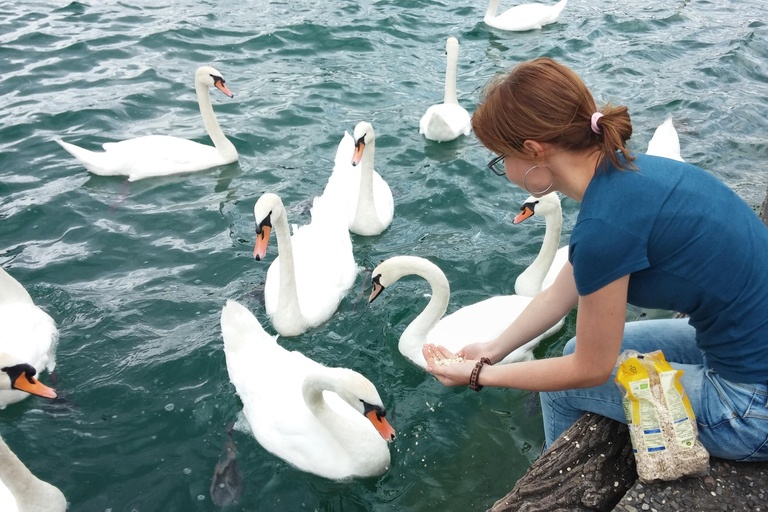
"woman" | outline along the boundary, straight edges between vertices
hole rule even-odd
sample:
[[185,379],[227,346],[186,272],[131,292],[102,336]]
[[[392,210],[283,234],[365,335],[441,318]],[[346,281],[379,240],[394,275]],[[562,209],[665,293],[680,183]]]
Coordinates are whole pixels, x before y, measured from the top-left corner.
[[[551,287],[539,293],[512,325],[493,342],[468,345],[458,353],[469,361],[447,366],[434,364],[435,357],[452,357],[444,348],[426,344],[427,369],[446,385],[497,386],[541,392],[547,446],[588,410],[626,423],[621,396],[614,381],[617,357],[623,350],[662,351],[675,368],[684,370],[682,381],[697,417],[700,440],[712,455],[735,460],[768,460],[768,231],[748,205],[720,181],[695,166],[659,157],[631,154],[624,145],[633,133],[627,108],[607,106],[598,112],[590,92],[574,72],[550,59],[542,58],[520,64],[509,75],[491,83],[472,120],[473,130],[483,145],[498,155],[488,166],[537,197],[555,189],[582,204],[570,239],[569,260]],[[568,342],[561,357],[497,366],[491,365],[553,324],[577,305],[576,337]],[[681,311],[691,318],[652,320],[624,324],[627,302],[640,307]]]

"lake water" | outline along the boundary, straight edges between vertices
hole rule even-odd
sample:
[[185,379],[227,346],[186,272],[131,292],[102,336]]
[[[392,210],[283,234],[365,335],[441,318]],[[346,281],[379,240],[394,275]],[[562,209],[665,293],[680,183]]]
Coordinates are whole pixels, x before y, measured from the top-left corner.
[[[253,259],[255,201],[267,190],[282,195],[292,222],[307,223],[309,199],[321,191],[331,171],[337,142],[361,120],[371,121],[377,132],[376,168],[394,189],[395,219],[380,237],[352,237],[356,261],[364,269],[333,319],[301,336],[280,342],[322,363],[355,368],[377,385],[399,437],[391,446],[392,466],[381,478],[334,482],[301,472],[266,451],[246,432],[233,433],[245,485],[239,503],[226,509],[250,511],[484,510],[505,494],[537,456],[544,436],[536,396],[515,390],[446,389],[399,354],[396,339],[426,303],[427,283],[408,277],[368,307],[369,271],[382,260],[398,254],[422,255],[441,266],[453,287],[449,312],[492,295],[511,293],[516,276],[535,258],[544,232],[543,218],[512,226],[511,220],[527,194],[483,167],[492,156],[472,135],[444,144],[428,142],[418,132],[418,120],[428,106],[442,101],[446,37],[459,38],[458,98],[471,114],[486,80],[522,60],[548,55],[572,67],[593,91],[599,104],[609,101],[629,106],[635,130],[630,147],[643,152],[657,125],[672,114],[686,160],[714,173],[757,209],[764,198],[768,176],[766,141],[768,101],[767,1],[648,1],[570,0],[558,23],[530,33],[503,33],[483,25],[484,0],[180,1],[168,5],[140,0],[133,2],[0,2],[0,264],[27,287],[35,301],[55,319],[60,330],[56,387],[65,399],[50,402],[34,397],[0,411],[0,434],[35,474],[63,490],[73,511],[207,511],[217,509],[208,493],[214,468],[227,440],[226,425],[237,420],[242,406],[227,376],[218,316],[227,298],[246,304],[270,331],[263,304],[263,284],[275,245],[262,263]],[[53,141],[58,138],[95,150],[103,143],[152,133],[170,134],[208,144],[192,88],[195,68],[210,63],[223,73],[234,99],[211,91],[217,119],[240,153],[240,162],[204,172],[133,182],[91,175]],[[574,331],[573,313],[561,331],[538,347],[537,357],[557,356]],[[567,242],[579,205],[565,198],[563,242]]]

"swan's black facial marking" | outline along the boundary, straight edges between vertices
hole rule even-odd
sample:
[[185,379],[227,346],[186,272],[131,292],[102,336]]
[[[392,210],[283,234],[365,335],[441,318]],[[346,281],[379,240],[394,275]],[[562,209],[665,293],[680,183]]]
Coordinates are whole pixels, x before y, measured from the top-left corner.
[[375,412],[376,416],[379,421],[386,416],[386,411],[383,407],[370,404],[361,399],[360,400],[364,406],[364,415],[369,415],[367,414],[371,412]]
[[16,365],[7,367],[0,368],[0,370],[8,374],[12,384],[12,388],[16,389],[15,383],[20,376],[24,374],[26,379],[30,384],[34,384],[36,382],[33,378],[37,373],[34,367],[26,363],[21,363]]
[[356,142],[356,147],[362,144],[364,145],[365,143],[365,138],[367,134],[363,134]]
[[378,275],[372,277],[372,286],[373,288],[370,296],[368,302],[370,303],[374,300],[383,292],[385,288],[380,282],[381,274],[376,274]]
[[520,208],[521,212],[525,210],[526,207],[530,209],[533,212],[535,212],[535,206],[540,203],[537,199],[536,201],[524,203]]
[[272,211],[270,211],[267,215],[260,223],[256,223],[256,234],[259,235],[262,233],[262,227],[272,227],[271,219]]
[[218,84],[220,82],[222,85],[225,84],[225,79],[224,81],[223,77],[211,74],[212,75],[210,75],[214,82],[214,85]]

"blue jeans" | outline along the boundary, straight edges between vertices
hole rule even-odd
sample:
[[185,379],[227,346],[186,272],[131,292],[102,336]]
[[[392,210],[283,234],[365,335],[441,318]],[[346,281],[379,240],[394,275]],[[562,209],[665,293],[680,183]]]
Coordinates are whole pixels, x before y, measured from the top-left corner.
[[[706,364],[705,357],[695,344],[695,332],[686,319],[659,319],[626,323],[621,350],[632,349],[642,353],[660,350],[673,367],[684,371],[681,380],[696,416],[699,439],[711,455],[724,459],[744,461],[768,461],[768,383],[736,383],[725,380]],[[622,395],[614,380],[618,368],[614,368],[610,378],[605,384],[596,387],[553,392],[540,393],[547,447],[586,411],[598,414],[626,423],[622,402]],[[564,347],[564,356],[574,352],[576,341],[574,337]]]

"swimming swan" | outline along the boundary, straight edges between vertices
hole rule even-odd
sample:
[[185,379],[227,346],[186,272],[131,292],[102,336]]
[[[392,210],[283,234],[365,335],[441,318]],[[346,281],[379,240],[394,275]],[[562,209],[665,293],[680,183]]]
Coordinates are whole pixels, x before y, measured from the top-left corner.
[[[55,367],[55,349],[59,334],[53,319],[33,302],[29,294],[22,285],[0,267],[0,353],[8,354],[20,362],[28,363],[36,372],[53,371]],[[8,405],[22,400],[28,397],[28,393],[12,387],[0,388],[0,410]]]
[[430,106],[419,122],[419,133],[424,134],[427,139],[439,142],[454,140],[461,135],[469,135],[471,128],[471,121],[468,112],[458,104],[456,85],[457,67],[459,44],[455,37],[449,37],[446,44],[447,63],[445,81],[444,103]]
[[358,123],[354,130],[354,138],[346,131],[337,150],[334,168],[323,195],[337,197],[340,202],[346,205],[348,216],[348,230],[356,234],[366,236],[378,235],[389,227],[393,219],[394,205],[392,193],[388,185],[374,168],[375,140],[375,133],[371,124],[363,121]]
[[324,194],[314,199],[311,211],[312,222],[303,226],[294,226],[293,235],[290,235],[286,211],[280,198],[276,194],[266,193],[260,197],[254,207],[257,238],[253,255],[259,261],[266,255],[270,232],[274,227],[279,253],[268,269],[265,286],[265,307],[277,332],[284,336],[296,336],[330,318],[356,278],[357,270],[346,220],[338,202]]
[[681,152],[678,134],[674,127],[671,115],[660,125],[656,129],[652,138],[649,142],[646,154],[651,155],[664,157],[684,162],[681,156]]
[[215,118],[209,95],[209,87],[214,86],[230,97],[234,96],[225,85],[225,81],[220,72],[208,65],[198,68],[195,77],[195,87],[201,114],[208,134],[215,146],[210,146],[171,136],[151,135],[114,143],[103,143],[104,152],[93,152],[59,140],[56,141],[91,172],[103,176],[125,175],[131,181],[152,177],[199,171],[228,164],[238,160],[238,154],[235,147],[225,136]]
[[54,486],[37,478],[29,470],[10,449],[2,438],[0,438],[0,509],[4,512],[64,512],[67,507],[66,499],[62,492]]
[[[406,275],[416,274],[427,280],[431,287],[432,295],[426,307],[410,324],[401,335],[398,347],[403,355],[422,368],[427,366],[422,352],[422,346],[426,343],[441,345],[455,353],[468,344],[493,340],[511,324],[530,302],[532,298],[515,295],[496,296],[462,308],[444,317],[449,300],[450,291],[448,280],[439,267],[424,258],[412,256],[396,256],[385,260],[372,271],[373,289],[369,299],[369,303],[376,299],[382,291]],[[533,351],[541,340],[555,333],[564,324],[562,320],[541,335],[507,355],[500,364],[533,359]]]
[[513,222],[517,224],[530,217],[536,215],[544,216],[546,224],[545,235],[539,252],[535,260],[518,277],[515,282],[515,293],[528,297],[533,297],[552,284],[562,268],[568,260],[568,245],[558,248],[561,236],[562,224],[562,211],[561,202],[556,192],[552,192],[539,198],[532,196],[528,197],[520,208],[521,212],[515,217]]
[[501,30],[514,31],[524,31],[541,28],[545,25],[557,22],[562,11],[566,5],[567,0],[562,0],[553,6],[548,6],[538,3],[532,3],[519,5],[511,8],[496,17],[498,4],[498,0],[490,0],[488,8],[483,21],[488,25]]
[[287,351],[276,343],[277,336],[268,335],[250,311],[235,301],[229,300],[221,313],[221,324],[227,368],[230,379],[242,401],[244,415],[256,440],[267,450],[302,470],[331,479],[380,476],[390,466],[390,454],[387,442],[393,440],[396,434],[385,418],[386,411],[374,384],[358,373],[349,369],[326,367],[295,351]]

